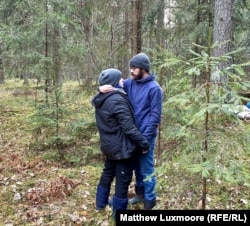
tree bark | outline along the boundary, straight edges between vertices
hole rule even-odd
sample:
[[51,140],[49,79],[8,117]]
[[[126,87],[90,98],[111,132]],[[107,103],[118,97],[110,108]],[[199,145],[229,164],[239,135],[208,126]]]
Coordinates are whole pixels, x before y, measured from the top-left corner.
[[1,56],[0,57],[0,84],[3,84],[5,81],[4,73],[3,68],[3,62]]
[[[232,28],[233,8],[233,4],[234,0],[215,0],[215,9],[213,27],[213,43],[218,43],[219,45],[215,48],[213,50],[213,56],[214,56],[218,57],[230,52],[232,49]],[[218,66],[220,70],[226,68],[226,67],[231,65],[232,61],[231,60],[227,60],[227,61],[220,62]],[[220,76],[219,81],[222,82],[228,82],[228,76],[226,75],[222,75],[224,76]]]
[[133,4],[133,8],[132,23],[132,55],[134,55],[140,52],[141,52],[142,46],[141,27],[142,29],[142,17],[143,5],[143,1],[141,0],[136,0],[131,4]]

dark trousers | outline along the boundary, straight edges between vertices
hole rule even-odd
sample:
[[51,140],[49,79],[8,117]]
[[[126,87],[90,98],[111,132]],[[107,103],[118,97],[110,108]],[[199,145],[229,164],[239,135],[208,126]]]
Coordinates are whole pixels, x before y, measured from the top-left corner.
[[135,158],[132,158],[120,160],[111,160],[106,158],[102,174],[99,183],[99,185],[105,188],[110,188],[111,184],[115,177],[116,182],[115,185],[115,196],[121,199],[123,199],[127,198],[128,188],[132,180],[133,171],[135,166]]

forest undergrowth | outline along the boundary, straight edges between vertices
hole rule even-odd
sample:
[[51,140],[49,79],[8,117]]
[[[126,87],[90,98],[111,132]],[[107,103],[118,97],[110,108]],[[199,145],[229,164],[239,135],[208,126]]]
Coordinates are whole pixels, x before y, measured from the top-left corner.
[[[98,133],[84,135],[84,129],[81,133],[82,139],[80,135],[69,145],[64,146],[64,159],[58,158],[58,152],[48,145],[35,148],[34,143],[34,127],[25,119],[35,111],[35,103],[43,99],[44,94],[42,89],[38,90],[35,85],[29,87],[23,86],[21,81],[10,80],[0,86],[0,206],[0,226],[23,225],[95,225],[106,226],[114,224],[111,215],[113,210],[109,207],[102,211],[95,211],[95,189],[102,170],[103,158],[98,148]],[[201,209],[201,178],[188,173],[181,166],[184,157],[176,155],[176,148],[179,143],[173,140],[162,140],[160,155],[156,155],[158,161],[161,157],[161,164],[157,163],[156,167],[157,185],[157,204],[155,209]],[[208,180],[207,209],[249,209],[250,192],[248,187],[249,183],[233,185],[223,181]],[[94,116],[89,101],[91,96],[83,92],[78,88],[72,88],[72,83],[65,88],[64,92],[72,95],[65,99],[65,103],[69,103],[70,113],[66,121],[74,120],[69,116],[74,115],[93,124]],[[134,194],[133,182],[129,190],[129,197]],[[131,207],[129,209],[142,209],[141,204]],[[89,106],[88,110],[81,109],[84,105]],[[72,90],[79,91],[72,94]],[[43,132],[39,136],[46,136]],[[80,108],[81,112],[77,112]]]

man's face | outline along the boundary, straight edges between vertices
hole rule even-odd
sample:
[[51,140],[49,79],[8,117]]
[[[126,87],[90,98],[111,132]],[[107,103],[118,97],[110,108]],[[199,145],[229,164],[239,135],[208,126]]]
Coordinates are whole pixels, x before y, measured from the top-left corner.
[[139,68],[135,67],[131,67],[130,70],[132,79],[137,80],[139,80],[143,78],[143,71]]

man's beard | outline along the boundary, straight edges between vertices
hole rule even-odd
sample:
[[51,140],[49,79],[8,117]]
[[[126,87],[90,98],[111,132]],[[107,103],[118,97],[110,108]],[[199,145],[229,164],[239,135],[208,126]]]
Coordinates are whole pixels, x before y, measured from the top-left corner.
[[131,74],[133,80],[139,80],[143,78],[143,73],[141,69],[140,70],[138,75],[136,75],[132,73]]

